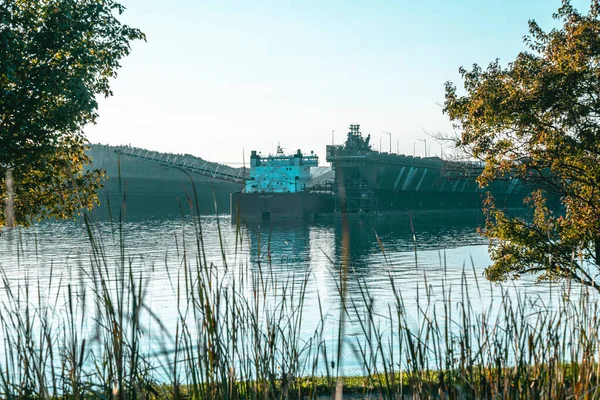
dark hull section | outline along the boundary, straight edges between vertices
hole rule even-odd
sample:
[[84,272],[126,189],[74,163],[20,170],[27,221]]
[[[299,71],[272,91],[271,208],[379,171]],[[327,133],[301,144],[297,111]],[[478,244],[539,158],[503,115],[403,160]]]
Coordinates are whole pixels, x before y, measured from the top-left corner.
[[263,220],[296,219],[313,218],[319,214],[332,213],[334,210],[334,197],[330,194],[311,192],[287,193],[243,193],[237,192],[231,194],[231,211],[232,221],[237,221],[239,214],[239,219],[249,221]]
[[[434,212],[449,210],[481,210],[486,196],[486,192],[473,192],[469,193],[459,192],[403,191],[371,190],[366,197],[359,193],[346,199],[348,207],[346,209],[348,213],[392,213],[413,211]],[[523,206],[523,194],[508,195],[495,192],[496,204],[502,208],[518,208]],[[337,196],[335,210],[342,211],[343,207],[342,197]]]

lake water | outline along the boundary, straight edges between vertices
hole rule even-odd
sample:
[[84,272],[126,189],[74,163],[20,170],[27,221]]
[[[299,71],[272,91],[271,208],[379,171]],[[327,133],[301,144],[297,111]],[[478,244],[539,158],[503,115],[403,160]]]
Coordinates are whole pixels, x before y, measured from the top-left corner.
[[[186,264],[183,260],[197,260],[204,257],[219,271],[267,271],[273,281],[284,282],[291,277],[308,277],[301,334],[309,338],[321,321],[326,321],[322,337],[335,343],[341,304],[338,290],[344,257],[343,233],[342,224],[338,221],[249,226],[238,229],[230,223],[229,216],[204,216],[201,220],[204,255],[197,245],[197,229],[190,219],[157,219],[125,222],[121,232],[118,225],[107,222],[94,222],[94,239],[101,244],[104,261],[108,269],[123,257],[135,275],[144,277],[145,304],[162,323],[164,332],[175,332],[179,316],[177,288],[182,281]],[[364,288],[368,289],[371,307],[379,315],[387,313],[396,298],[389,282],[393,281],[404,302],[409,321],[417,325],[419,319],[418,304],[442,300],[442,290],[455,289],[454,298],[459,299],[464,282],[476,299],[475,306],[485,310],[500,293],[500,288],[485,281],[482,273],[490,261],[487,251],[487,243],[476,231],[477,223],[443,222],[416,218],[411,222],[407,219],[349,220],[348,283],[348,303],[364,304]],[[14,287],[33,282],[39,286],[43,303],[57,303],[58,289],[70,283],[82,292],[90,283],[90,267],[95,256],[83,221],[40,223],[32,228],[5,232],[0,238],[0,267],[8,283]],[[523,290],[552,303],[552,288],[548,285],[535,284],[535,278],[526,277],[511,284],[511,290],[517,292]],[[342,359],[344,373],[361,373],[361,363],[349,349]],[[168,347],[157,335],[147,334],[145,348]],[[348,316],[345,334],[349,339],[360,330],[359,325]],[[265,289],[265,294],[274,305],[282,294],[276,290]],[[8,288],[4,286],[0,291],[0,301],[7,302]],[[153,326],[154,319],[147,316],[148,325]],[[239,288],[246,291],[252,296],[250,288]]]

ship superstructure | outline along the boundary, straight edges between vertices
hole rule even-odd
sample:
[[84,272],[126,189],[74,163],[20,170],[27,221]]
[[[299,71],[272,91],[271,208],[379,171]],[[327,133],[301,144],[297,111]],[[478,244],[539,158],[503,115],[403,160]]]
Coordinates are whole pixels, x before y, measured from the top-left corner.
[[249,178],[246,182],[245,189],[245,193],[295,193],[302,192],[310,187],[311,173],[311,167],[318,167],[318,158],[312,151],[310,155],[304,155],[299,149],[294,155],[285,155],[281,147],[278,145],[276,154],[263,157],[255,151],[251,151],[250,164],[250,174]]
[[293,154],[287,156],[279,145],[276,154],[263,157],[256,151],[251,151],[249,177],[246,181],[244,192],[232,193],[231,198],[231,214],[234,221],[239,217],[246,220],[261,219],[312,218],[318,214],[333,213],[333,196],[330,190],[323,190],[333,182],[333,174],[330,168],[318,167],[318,157],[312,151],[308,156],[300,150]]

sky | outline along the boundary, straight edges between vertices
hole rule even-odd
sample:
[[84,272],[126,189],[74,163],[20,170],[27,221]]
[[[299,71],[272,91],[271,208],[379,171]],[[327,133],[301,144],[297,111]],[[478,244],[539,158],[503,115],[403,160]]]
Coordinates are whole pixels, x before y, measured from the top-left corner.
[[[475,63],[485,66],[498,57],[504,66],[525,48],[522,37],[528,32],[527,20],[535,19],[545,30],[557,26],[551,15],[560,7],[560,0],[453,0],[397,1],[309,0],[300,1],[120,0],[128,9],[120,18],[125,23],[141,29],[147,36],[147,42],[135,42],[112,85],[114,97],[99,99],[99,118],[96,125],[86,127],[85,132],[91,142],[118,145],[128,144],[159,151],[190,154],[209,160],[236,166],[248,161],[251,149],[267,154],[274,152],[278,143],[289,153],[299,150],[318,153],[321,165],[326,165],[325,145],[344,142],[350,124],[359,123],[364,135],[369,134],[374,148],[389,152],[391,132],[391,151],[423,156],[427,145],[430,155],[439,155],[442,149],[431,137],[437,134],[453,135],[452,125],[443,111],[444,83],[450,81],[461,86],[459,67],[469,67]],[[588,11],[589,1],[575,0],[571,3],[581,11]]]

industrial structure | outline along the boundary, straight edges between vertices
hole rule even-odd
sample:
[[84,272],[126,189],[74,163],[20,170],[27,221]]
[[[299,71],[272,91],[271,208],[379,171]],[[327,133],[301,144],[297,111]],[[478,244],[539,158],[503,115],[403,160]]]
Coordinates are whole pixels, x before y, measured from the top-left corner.
[[230,208],[232,220],[249,219],[312,218],[323,216],[334,216],[342,213],[361,216],[373,216],[417,212],[430,213],[439,212],[446,213],[451,212],[464,213],[470,210],[480,213],[483,201],[488,191],[492,193],[500,205],[506,208],[518,208],[523,206],[523,198],[526,191],[518,179],[499,180],[482,189],[475,180],[483,168],[480,164],[464,162],[454,162],[435,157],[420,157],[380,152],[372,149],[369,136],[363,138],[358,123],[350,126],[345,143],[341,145],[330,145],[326,147],[326,159],[332,167],[318,167],[318,157],[314,153],[304,154],[299,150],[292,154],[285,154],[279,145],[275,154],[263,156],[255,150],[251,152],[249,172],[245,168],[237,169],[206,163],[202,165],[192,164],[174,157],[157,157],[154,153],[128,149],[120,150],[120,154],[143,159],[210,177],[235,183],[241,183],[243,190],[231,193]]
[[489,191],[507,207],[522,206],[521,182],[517,179],[495,182],[485,188],[481,188],[475,180],[483,167],[475,163],[446,161],[436,157],[418,157],[378,152],[371,149],[369,136],[363,137],[360,131],[360,125],[351,125],[344,145],[327,145],[326,156],[335,172],[335,208],[336,212],[361,213],[390,213],[423,210],[424,211],[481,209],[483,196]]
[[234,183],[244,183],[249,176],[245,168],[237,169],[222,165],[205,161],[198,163],[187,160],[185,156],[170,155],[138,148],[123,147],[115,150],[114,152],[119,155],[123,155],[160,164],[168,167],[172,167],[196,173],[208,177],[222,180]]

